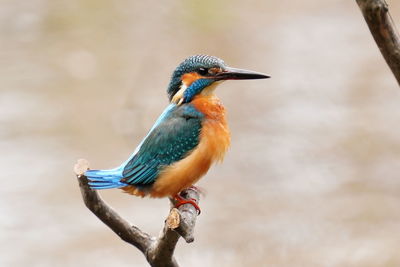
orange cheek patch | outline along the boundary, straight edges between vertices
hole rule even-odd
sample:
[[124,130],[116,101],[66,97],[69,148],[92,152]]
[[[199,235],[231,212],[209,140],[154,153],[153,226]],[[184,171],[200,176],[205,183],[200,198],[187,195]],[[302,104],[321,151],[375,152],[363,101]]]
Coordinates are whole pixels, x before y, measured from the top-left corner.
[[195,72],[190,72],[192,73],[187,73],[183,75],[182,75],[181,79],[184,84],[188,87],[195,81],[202,78],[206,78],[202,76]]
[[208,72],[211,74],[215,75],[216,74],[222,71],[221,68],[210,68]]

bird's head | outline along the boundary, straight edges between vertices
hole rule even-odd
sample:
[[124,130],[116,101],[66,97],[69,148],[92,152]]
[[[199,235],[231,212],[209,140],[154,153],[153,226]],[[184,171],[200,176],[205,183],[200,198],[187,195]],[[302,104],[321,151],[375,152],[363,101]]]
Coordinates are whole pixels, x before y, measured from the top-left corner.
[[205,55],[195,55],[184,60],[174,71],[167,91],[170,101],[177,104],[186,103],[190,102],[193,98],[195,96],[199,94],[208,94],[212,93],[216,86],[221,82],[225,80],[259,79],[269,78],[269,76],[257,72],[233,68],[227,67],[224,61],[216,57]]

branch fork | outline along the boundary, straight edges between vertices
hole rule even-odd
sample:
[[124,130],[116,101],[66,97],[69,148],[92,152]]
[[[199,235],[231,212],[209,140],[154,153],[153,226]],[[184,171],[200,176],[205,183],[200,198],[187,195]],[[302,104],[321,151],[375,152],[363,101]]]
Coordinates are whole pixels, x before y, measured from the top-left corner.
[[[174,257],[174,251],[180,236],[188,243],[194,242],[194,229],[198,214],[196,208],[190,204],[181,205],[178,209],[174,207],[172,198],[170,212],[165,221],[164,226],[158,237],[154,237],[144,232],[136,226],[131,225],[128,221],[123,218],[111,207],[103,200],[96,190],[92,190],[89,186],[87,177],[83,174],[89,169],[89,163],[86,159],[81,159],[74,165],[74,171],[77,177],[83,200],[87,208],[91,211],[105,224],[124,241],[134,246],[142,252],[151,266],[156,267],[177,267],[178,265]],[[194,199],[198,204],[200,196],[199,192],[194,188],[188,188],[181,193],[188,199]]]

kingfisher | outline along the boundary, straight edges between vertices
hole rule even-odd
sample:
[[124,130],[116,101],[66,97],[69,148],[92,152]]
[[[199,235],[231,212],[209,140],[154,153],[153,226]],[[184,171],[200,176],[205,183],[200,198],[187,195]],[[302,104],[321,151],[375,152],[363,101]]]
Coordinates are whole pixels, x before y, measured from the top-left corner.
[[262,79],[270,77],[258,72],[228,67],[223,60],[213,56],[203,55],[195,55],[187,58],[176,68],[172,75],[167,91],[169,104],[147,134],[128,159],[117,168],[106,170],[89,170],[84,173],[89,180],[89,184],[92,189],[101,189],[120,188],[130,194],[142,197],[147,196],[156,198],[169,197],[175,200],[175,207],[185,204],[190,203],[200,212],[200,208],[194,200],[182,198],[180,192],[194,185],[200,178],[206,174],[212,164],[222,160],[230,144],[230,134],[226,118],[226,112],[224,106],[215,94],[216,87],[225,80]]

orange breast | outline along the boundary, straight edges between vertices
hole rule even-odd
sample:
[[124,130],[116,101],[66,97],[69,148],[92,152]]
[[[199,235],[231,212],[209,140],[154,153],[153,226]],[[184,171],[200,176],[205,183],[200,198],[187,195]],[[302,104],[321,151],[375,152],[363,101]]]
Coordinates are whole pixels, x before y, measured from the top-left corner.
[[230,136],[225,114],[225,110],[219,99],[214,94],[205,96],[201,95],[196,96],[191,102],[195,107],[205,115],[205,120],[203,121],[199,144],[187,157],[163,170],[150,190],[150,197],[156,197],[173,196],[197,182],[208,170],[212,163],[222,160],[230,144]]

